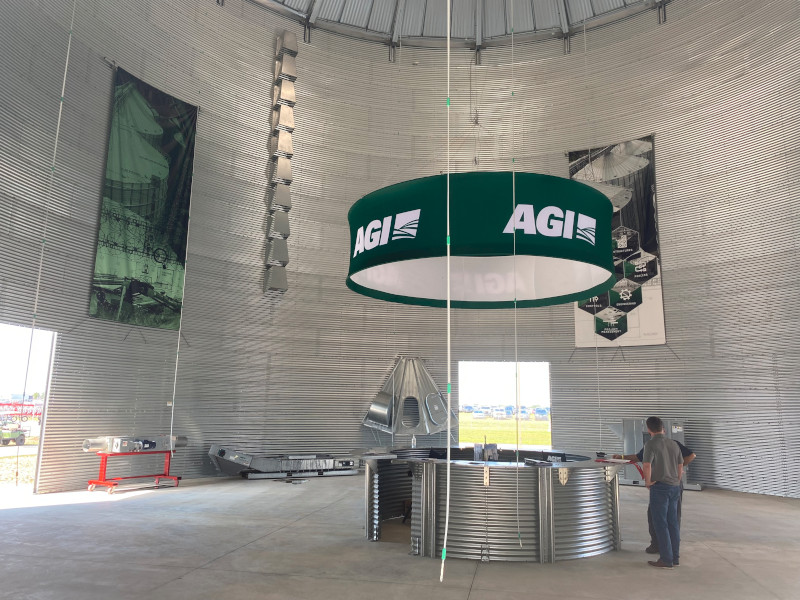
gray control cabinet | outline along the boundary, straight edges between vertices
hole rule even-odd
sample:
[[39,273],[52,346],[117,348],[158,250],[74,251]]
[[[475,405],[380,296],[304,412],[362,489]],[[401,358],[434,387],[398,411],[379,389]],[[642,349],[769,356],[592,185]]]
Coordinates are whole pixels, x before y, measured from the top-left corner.
[[[637,453],[651,437],[646,426],[646,418],[623,418],[622,424],[623,454],[628,455]],[[666,437],[672,439],[685,445],[684,431],[685,432],[684,419],[663,419]],[[619,483],[626,485],[638,485],[644,487],[644,481],[635,465],[626,465],[620,474]],[[687,482],[687,470],[684,468],[683,483],[685,489],[701,490],[700,484]]]

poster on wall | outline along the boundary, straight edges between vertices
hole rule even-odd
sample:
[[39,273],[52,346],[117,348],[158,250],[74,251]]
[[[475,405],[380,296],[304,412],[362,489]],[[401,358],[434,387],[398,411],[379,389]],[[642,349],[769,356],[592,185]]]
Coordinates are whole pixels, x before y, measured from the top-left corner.
[[594,187],[609,197],[614,208],[612,224],[612,241],[617,283],[607,293],[575,302],[575,347],[604,347],[657,345],[666,343],[655,195],[654,143],[653,135],[639,139],[589,150],[575,151],[568,154],[570,178]]
[[116,70],[108,150],[89,312],[93,317],[134,325],[178,330],[183,298],[184,274],[197,112],[197,107],[185,103],[148,85],[121,69]]

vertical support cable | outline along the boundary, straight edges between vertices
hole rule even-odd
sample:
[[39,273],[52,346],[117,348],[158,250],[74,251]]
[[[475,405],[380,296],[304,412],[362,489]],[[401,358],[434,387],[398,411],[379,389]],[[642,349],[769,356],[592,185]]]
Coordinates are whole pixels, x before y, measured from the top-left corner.
[[449,526],[450,506],[451,445],[451,296],[450,263],[451,252],[450,245],[450,63],[451,29],[451,1],[447,0],[447,91],[446,109],[447,115],[447,136],[446,181],[446,241],[447,289],[446,296],[447,346],[447,452],[445,525],[441,561],[440,582],[443,582]]
[[[516,512],[517,534],[520,547],[522,546],[519,512],[519,457],[520,435],[520,375],[518,349],[517,298],[516,226],[513,230],[513,282],[514,298],[514,347],[515,369],[515,419],[516,423],[515,474]],[[516,145],[515,128],[517,121],[516,116],[514,54],[514,29],[515,21],[514,0],[511,0],[511,94],[512,120],[511,128],[512,142],[512,215],[516,214],[516,188],[515,184],[516,166],[515,162]]]
[[[182,333],[182,326],[186,293],[186,289],[185,285],[188,266],[188,257],[191,223],[191,200],[194,181],[194,171],[192,174],[192,183],[190,188],[189,213],[187,217],[186,248],[184,258],[183,288],[184,298],[181,307],[181,312],[179,320],[178,338],[176,352],[176,358],[173,382],[173,387],[171,403],[170,426],[170,446],[171,456],[174,456],[175,451],[172,445],[176,391]],[[193,151],[192,164],[194,169],[197,145],[195,144]],[[200,117],[200,108],[198,105],[198,121]],[[195,139],[196,137],[196,128],[195,130]]]
[[[49,222],[49,208],[52,197],[53,184],[62,116],[64,103],[65,89],[70,56],[77,1],[73,0],[73,5],[69,29],[64,72],[62,80],[62,86],[59,101],[59,106],[53,152],[47,190],[45,197],[45,217],[43,227],[33,309],[28,354],[26,365],[25,376],[23,383],[23,402],[27,393],[27,381],[28,377],[38,310],[38,304],[43,267],[44,253]],[[15,478],[15,484],[18,485],[19,459],[19,446],[17,446],[17,454]]]
[[[588,65],[586,27],[586,22],[584,18],[583,25],[583,40],[584,50],[583,54],[584,70],[584,79],[587,87],[585,113],[587,116],[587,124],[590,135],[589,146],[589,172],[592,172],[592,148],[595,138],[593,123],[589,117]],[[600,451],[603,451],[603,437],[602,410],[600,390],[599,359],[599,355],[597,333],[593,331],[595,346],[596,376],[596,382],[598,413],[598,423],[599,443]],[[593,323],[592,327],[594,330],[594,320],[595,316],[593,314]]]

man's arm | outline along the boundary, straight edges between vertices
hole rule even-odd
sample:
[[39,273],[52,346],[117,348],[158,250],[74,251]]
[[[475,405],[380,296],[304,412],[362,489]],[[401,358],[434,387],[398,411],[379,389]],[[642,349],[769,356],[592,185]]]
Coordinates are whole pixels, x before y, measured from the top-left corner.
[[679,463],[678,466],[678,476],[679,480],[682,480],[683,476],[684,463]]
[[683,458],[683,466],[687,466],[696,458],[696,454],[690,449],[680,442],[676,440],[676,442],[680,448],[681,454]]
[[641,462],[643,461],[643,454],[644,450],[643,448],[636,454],[625,454],[627,455],[617,454],[613,455],[612,458],[617,459],[625,459],[625,460]]
[[[642,465],[644,476],[645,483],[646,487],[652,486],[654,482],[651,481],[651,463],[647,462],[643,462]],[[682,470],[682,465],[681,468]]]
[[611,458],[618,459],[622,459],[632,461],[637,461],[638,463],[639,459],[636,454],[628,454],[624,455],[620,454],[614,454]]

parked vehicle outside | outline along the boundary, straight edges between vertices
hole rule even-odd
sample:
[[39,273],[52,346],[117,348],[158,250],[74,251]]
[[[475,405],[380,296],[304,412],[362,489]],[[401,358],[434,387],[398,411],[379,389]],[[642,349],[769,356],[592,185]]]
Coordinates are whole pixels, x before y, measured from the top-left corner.
[[472,413],[472,418],[475,419],[482,419],[486,418],[486,415],[482,409],[474,409]]
[[504,407],[494,407],[493,412],[492,410],[492,415],[494,419],[505,419],[509,418]]
[[548,409],[544,408],[536,408],[534,412],[534,416],[535,420],[540,421],[544,421],[549,420],[549,413]]
[[8,445],[12,440],[16,445],[20,446],[25,444],[25,433],[17,422],[11,421],[4,421],[0,430],[0,442],[3,445]]
[[41,419],[42,414],[43,404],[39,402],[31,403],[16,401],[0,402],[0,415],[6,420],[11,420],[23,422],[35,419]]

